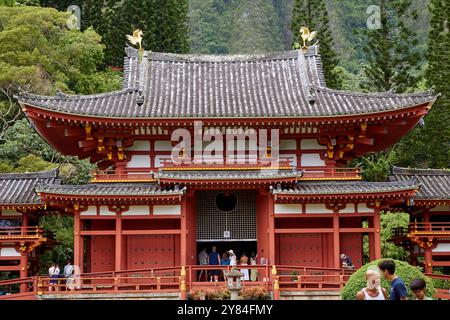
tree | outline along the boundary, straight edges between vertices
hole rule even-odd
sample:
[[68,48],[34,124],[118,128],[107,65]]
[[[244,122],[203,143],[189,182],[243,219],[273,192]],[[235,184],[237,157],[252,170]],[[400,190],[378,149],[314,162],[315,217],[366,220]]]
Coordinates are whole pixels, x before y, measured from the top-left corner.
[[411,0],[378,0],[380,12],[379,28],[365,29],[363,33],[363,37],[365,44],[363,47],[366,56],[367,64],[364,69],[367,79],[362,85],[365,90],[370,91],[394,91],[399,93],[413,90],[417,85],[419,77],[419,66],[421,61],[421,57],[418,47],[417,49],[418,42],[416,30],[416,24],[418,17],[417,11],[411,9]]
[[428,38],[428,51],[427,49],[428,67],[425,75],[427,87],[433,87],[435,91],[442,95],[435,104],[426,118],[425,116],[424,126],[417,128],[401,141],[398,148],[400,157],[398,164],[404,166],[444,168],[450,167],[450,89],[448,83],[450,76],[450,37],[448,17],[450,12],[450,5],[448,1],[434,0],[430,3],[431,21],[431,27]]
[[243,1],[238,3],[234,14],[236,18],[233,23],[229,47],[231,53],[259,53],[264,52],[279,51],[284,48],[281,33],[277,19],[277,15],[274,10],[272,2],[267,0],[252,0],[248,1]]
[[395,228],[402,227],[406,229],[408,228],[410,220],[409,214],[404,212],[400,213],[394,212],[383,212],[380,217],[380,225],[381,229],[380,233],[382,257],[387,258],[395,259],[404,261],[408,261],[409,257],[409,252],[404,249],[403,247],[397,246],[392,242],[388,241],[392,236],[392,229]]
[[368,181],[381,182],[386,181],[389,175],[391,166],[394,164],[397,158],[397,153],[393,150],[387,150],[389,151],[382,152],[375,154],[371,154],[363,157],[358,161],[357,166],[362,169],[363,180]]
[[317,37],[319,41],[320,53],[322,59],[324,74],[327,84],[331,88],[339,89],[341,86],[341,81],[335,69],[338,63],[334,49],[333,39],[330,31],[328,13],[326,4],[324,0],[295,0],[294,7],[292,13],[291,30],[293,34],[293,46],[296,42],[301,43],[300,28],[303,26],[308,27],[312,31],[317,31],[318,33]]

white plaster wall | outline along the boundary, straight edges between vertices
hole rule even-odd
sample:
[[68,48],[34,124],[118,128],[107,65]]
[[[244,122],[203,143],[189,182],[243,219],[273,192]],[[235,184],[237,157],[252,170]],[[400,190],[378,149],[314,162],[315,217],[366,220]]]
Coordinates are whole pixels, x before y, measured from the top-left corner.
[[280,145],[279,149],[282,150],[296,150],[297,146],[296,140],[294,139],[281,139],[280,141]]
[[325,166],[325,162],[321,159],[319,154],[302,154],[301,157],[301,166],[306,166],[304,167],[311,166]]
[[289,159],[290,160],[290,164],[294,166],[297,166],[297,156],[294,154],[280,154],[279,156],[280,160],[285,160]]
[[20,213],[14,210],[8,209],[4,209],[1,211],[3,216],[20,216],[23,214],[21,213]]
[[437,244],[436,248],[432,249],[432,252],[450,252],[450,243],[440,243],[438,244]]
[[80,213],[81,216],[96,215],[97,215],[97,207],[95,206],[89,206],[87,210]]
[[115,212],[110,211],[108,207],[109,206],[100,206],[100,215],[103,216],[114,216],[116,215]]
[[150,151],[150,142],[146,140],[136,140],[131,147],[125,149],[128,151]]
[[366,203],[359,203],[358,206],[358,213],[374,213],[374,209],[368,208]]
[[20,256],[20,252],[19,254],[15,249],[16,248],[10,247],[12,248],[0,248],[0,256],[5,257],[16,257]]
[[449,212],[450,214],[450,206],[441,205],[430,209],[430,212]]
[[302,208],[301,204],[275,204],[274,209],[274,213],[277,214],[290,214],[295,213],[293,214],[302,213]]
[[325,213],[330,214],[328,213],[333,213],[333,210],[330,210],[326,208],[325,204],[306,204],[306,214],[315,213]]
[[156,215],[181,215],[181,206],[179,205],[154,205],[153,208],[153,214]]
[[125,216],[131,216],[136,215],[140,216],[145,215],[150,215],[150,213],[149,206],[130,206],[128,211],[123,212],[122,215]]
[[354,213],[355,211],[355,206],[352,202],[352,204],[347,204],[345,208],[339,211],[339,213]]
[[155,141],[155,151],[172,151],[172,142],[167,140],[157,140],[159,141]]
[[321,146],[323,145],[318,144],[317,139],[302,139],[301,142],[301,149],[304,150],[311,150],[322,149],[326,149],[326,146]]
[[134,155],[130,158],[132,159],[127,163],[127,168],[146,168],[150,167],[150,156],[148,155]]

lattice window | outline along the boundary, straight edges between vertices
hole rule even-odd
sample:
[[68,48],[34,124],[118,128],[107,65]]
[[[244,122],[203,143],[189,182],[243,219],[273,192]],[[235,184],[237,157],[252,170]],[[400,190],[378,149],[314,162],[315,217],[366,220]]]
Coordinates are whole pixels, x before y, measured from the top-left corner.
[[[197,230],[197,241],[226,241],[247,240],[256,241],[256,193],[253,191],[230,191],[237,196],[237,203],[235,208],[228,212],[224,212],[218,209],[216,203],[216,198],[218,194],[229,191],[200,191],[196,196]],[[224,238],[224,231],[230,231],[229,238]]]

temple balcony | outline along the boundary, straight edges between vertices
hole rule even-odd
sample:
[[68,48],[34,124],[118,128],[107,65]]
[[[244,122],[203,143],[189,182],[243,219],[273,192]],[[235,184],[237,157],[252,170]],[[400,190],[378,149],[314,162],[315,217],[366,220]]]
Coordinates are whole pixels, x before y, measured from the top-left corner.
[[239,161],[233,160],[229,161],[225,160],[221,162],[208,161],[177,164],[173,162],[170,158],[159,159],[160,166],[153,168],[126,168],[106,170],[96,170],[92,172],[92,178],[91,182],[96,183],[135,182],[154,182],[158,181],[157,172],[198,172],[205,171],[210,172],[214,171],[218,173],[223,172],[259,172],[277,171],[281,172],[298,171],[302,175],[297,177],[298,181],[342,180],[362,180],[361,172],[359,168],[312,167],[296,167],[290,159],[285,159],[271,162],[258,160],[252,161]]
[[395,243],[397,245],[405,247],[409,247],[412,245],[417,245],[424,249],[428,248],[432,248],[436,246],[437,242],[435,241],[438,239],[450,239],[450,222],[415,222],[410,224],[407,228],[400,227],[392,229],[390,241]]

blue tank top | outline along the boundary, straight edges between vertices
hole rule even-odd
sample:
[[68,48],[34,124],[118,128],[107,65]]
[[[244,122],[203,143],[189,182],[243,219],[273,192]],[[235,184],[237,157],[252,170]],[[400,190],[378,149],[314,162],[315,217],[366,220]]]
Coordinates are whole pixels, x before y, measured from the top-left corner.
[[209,264],[212,265],[219,265],[219,256],[217,252],[211,252],[209,255]]

